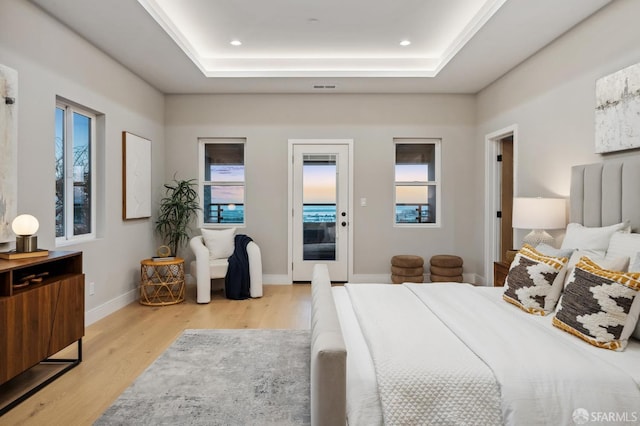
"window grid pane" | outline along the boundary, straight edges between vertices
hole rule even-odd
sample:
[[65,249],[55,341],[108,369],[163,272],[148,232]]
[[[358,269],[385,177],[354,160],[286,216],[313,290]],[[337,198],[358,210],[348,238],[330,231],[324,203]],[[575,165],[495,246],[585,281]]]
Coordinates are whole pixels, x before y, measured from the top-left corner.
[[56,106],[55,117],[55,225],[56,237],[63,237],[65,234],[65,216],[64,212],[65,198],[65,182],[64,178],[65,164],[64,158],[65,134],[65,110]]
[[204,223],[231,223],[238,224],[244,223],[244,186],[232,186],[204,185]]
[[73,114],[73,193],[74,235],[81,235],[91,233],[91,124],[91,118],[75,112]]
[[436,188],[434,185],[416,186],[406,186],[398,185],[396,188],[396,212],[395,210],[396,223],[436,223],[436,213],[435,206]]
[[245,180],[244,173],[244,144],[236,143],[211,143],[205,145],[205,172],[204,181],[211,182],[242,182]]

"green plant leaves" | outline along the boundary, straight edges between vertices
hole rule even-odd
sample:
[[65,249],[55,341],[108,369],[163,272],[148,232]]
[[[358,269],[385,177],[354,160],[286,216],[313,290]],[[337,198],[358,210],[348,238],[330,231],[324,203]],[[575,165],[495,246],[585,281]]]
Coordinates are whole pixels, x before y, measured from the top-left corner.
[[158,217],[155,229],[170,247],[173,255],[177,255],[178,249],[187,243],[189,236],[190,227],[189,225],[200,208],[198,198],[198,194],[195,188],[197,184],[195,179],[183,180],[174,179],[170,184],[165,184],[165,196],[161,199]]

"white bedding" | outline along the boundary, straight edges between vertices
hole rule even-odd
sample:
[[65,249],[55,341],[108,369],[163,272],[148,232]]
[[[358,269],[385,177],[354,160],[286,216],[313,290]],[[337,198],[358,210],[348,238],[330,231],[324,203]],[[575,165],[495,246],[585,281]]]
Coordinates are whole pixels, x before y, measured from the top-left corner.
[[[596,348],[551,326],[550,321],[551,316],[539,317],[527,314],[501,300],[502,288],[472,288],[484,301],[478,303],[484,311],[499,311],[500,325],[490,326],[494,328],[501,328],[510,336],[515,336],[512,331],[514,321],[519,323],[520,332],[525,335],[542,333],[559,342],[558,346],[565,346],[569,353],[578,351],[581,364],[588,358],[593,367],[589,370],[604,371],[610,368],[609,374],[627,374],[633,379],[627,382],[627,391],[611,399],[615,405],[603,398],[601,385],[597,388],[599,405],[588,407],[575,407],[577,395],[583,398],[593,394],[586,390],[577,392],[564,390],[565,382],[560,385],[547,383],[537,384],[539,390],[549,389],[554,399],[560,398],[560,402],[553,404],[552,410],[547,410],[544,399],[535,399],[536,403],[544,406],[552,417],[537,416],[533,419],[526,417],[527,424],[572,424],[571,415],[576,408],[626,412],[639,416],[640,404],[640,342],[632,341],[624,352],[615,352]],[[381,411],[380,401],[375,398],[376,380],[369,375],[374,368],[367,344],[352,309],[349,295],[345,288],[335,287],[333,290],[348,351],[348,375],[347,404],[349,425],[382,424],[382,418],[375,418]],[[412,324],[411,329],[425,332],[431,349],[426,355],[412,357],[431,364],[443,359],[448,362],[452,359],[450,355],[443,355],[440,349],[449,345],[436,345],[432,330],[433,324]],[[517,415],[532,416],[531,411],[519,400],[515,400],[519,413],[509,411],[512,405],[502,406],[502,416],[508,424],[522,424],[522,418]],[[386,324],[395,323],[396,314],[384,314],[390,304],[387,297],[382,297],[380,310],[374,317],[385,317],[384,321],[377,320],[376,326],[386,328]],[[490,329],[483,315],[475,315],[480,330]],[[470,308],[463,306],[448,308],[444,312],[454,312]],[[416,285],[419,290],[433,288],[439,285]],[[369,285],[358,284],[346,287],[373,288]],[[501,383],[501,390],[515,386]],[[486,349],[482,344],[475,350],[481,352]],[[569,392],[571,397],[567,399],[561,396]],[[580,400],[592,404],[589,398]],[[401,286],[386,286],[397,289]],[[402,337],[395,342],[402,342]],[[393,424],[393,420],[386,423]]]
[[375,426],[383,425],[383,420],[373,363],[349,298],[344,287],[332,287],[337,312],[347,350],[347,408],[349,425]]

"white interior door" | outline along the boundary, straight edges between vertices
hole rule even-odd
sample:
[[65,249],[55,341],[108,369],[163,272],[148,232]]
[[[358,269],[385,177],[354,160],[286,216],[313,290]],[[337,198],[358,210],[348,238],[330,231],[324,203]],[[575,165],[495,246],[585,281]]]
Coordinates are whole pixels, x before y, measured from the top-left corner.
[[349,146],[341,144],[293,144],[293,169],[292,192],[293,205],[292,236],[292,281],[311,281],[313,266],[317,263],[327,263],[332,281],[348,281],[349,235]]

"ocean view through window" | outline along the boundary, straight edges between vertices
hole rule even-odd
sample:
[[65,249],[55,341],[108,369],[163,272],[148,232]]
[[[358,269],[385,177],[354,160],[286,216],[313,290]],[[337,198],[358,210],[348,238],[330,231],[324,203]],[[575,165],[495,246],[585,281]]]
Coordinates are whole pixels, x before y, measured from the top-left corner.
[[395,163],[395,188],[394,221],[395,225],[415,225],[422,226],[437,225],[439,221],[437,210],[439,203],[440,145],[440,139],[418,139],[394,138],[396,156]]
[[317,223],[336,222],[336,207],[335,203],[333,204],[303,204],[303,223]]
[[246,219],[245,188],[244,143],[244,139],[215,139],[209,138],[200,140],[201,170],[200,180],[201,184],[203,224],[244,224]]

